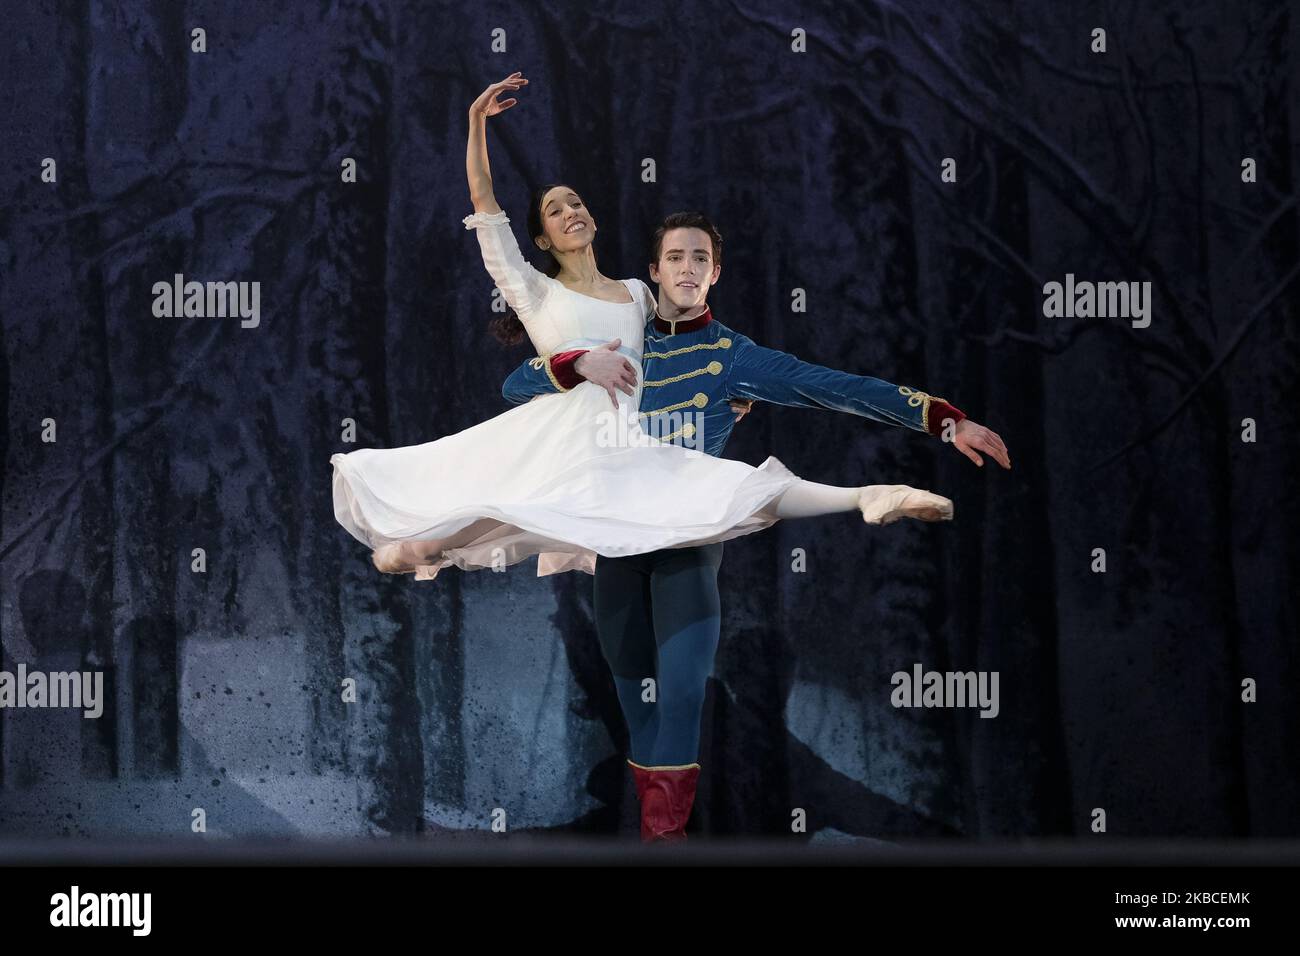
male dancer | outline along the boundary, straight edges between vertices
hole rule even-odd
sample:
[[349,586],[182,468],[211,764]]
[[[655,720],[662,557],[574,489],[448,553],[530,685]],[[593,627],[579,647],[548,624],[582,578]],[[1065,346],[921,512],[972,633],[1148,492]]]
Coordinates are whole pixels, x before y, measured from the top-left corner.
[[[722,239],[715,226],[700,212],[668,215],[653,235],[650,276],[659,286],[657,312],[645,325],[641,411],[645,430],[654,436],[719,456],[741,411],[734,403],[759,399],[777,404],[838,410],[940,436],[946,422],[953,422],[952,444],[979,466],[981,450],[1009,470],[1009,454],[1000,437],[942,399],[912,389],[803,362],[787,353],[765,348],[715,321],[706,302],[708,290],[720,277]],[[594,580],[594,607],[598,639],[612,674],[630,734],[629,760],[641,808],[642,841],[684,840],[699,774],[698,749],[705,688],[719,641],[721,616],[717,577],[723,548],[720,543],[615,558],[597,557]],[[636,371],[618,351],[618,339],[596,349],[559,353],[526,361],[504,382],[503,395],[514,404],[574,387],[586,379],[605,388],[614,402],[616,388],[634,395]],[[647,677],[653,680],[654,695],[642,686]],[[695,420],[674,428],[684,414]]]

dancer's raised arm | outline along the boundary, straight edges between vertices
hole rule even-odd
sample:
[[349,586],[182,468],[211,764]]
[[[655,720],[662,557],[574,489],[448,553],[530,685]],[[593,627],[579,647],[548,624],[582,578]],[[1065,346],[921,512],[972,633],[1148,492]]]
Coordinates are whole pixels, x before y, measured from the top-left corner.
[[498,83],[492,84],[480,94],[469,109],[469,131],[466,160],[467,177],[471,201],[476,212],[491,214],[502,211],[494,195],[486,142],[486,120],[514,106],[518,101],[512,97],[502,100],[497,99],[504,92],[515,92],[529,82],[517,71]]
[[506,302],[523,322],[546,299],[552,283],[524,257],[509,224],[510,220],[496,200],[488,158],[486,140],[486,120],[516,104],[516,98],[498,99],[501,93],[516,91],[529,82],[518,72],[486,88],[470,106],[468,118],[469,128],[466,159],[467,180],[474,213],[463,219],[465,227],[476,231],[484,263]]

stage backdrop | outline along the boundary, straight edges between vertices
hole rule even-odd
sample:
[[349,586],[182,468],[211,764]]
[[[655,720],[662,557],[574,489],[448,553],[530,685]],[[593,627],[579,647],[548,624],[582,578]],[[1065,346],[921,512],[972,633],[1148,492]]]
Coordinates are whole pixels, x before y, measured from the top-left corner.
[[[9,9],[0,64],[0,312],[3,316],[2,671],[102,671],[103,713],[10,707],[0,712],[0,834],[399,834],[488,827],[500,807],[511,830],[626,832],[636,818],[620,712],[594,637],[589,576],[446,571],[433,583],[380,575],[331,514],[331,453],[430,441],[505,411],[501,381],[531,350],[501,348],[488,334],[493,290],[464,217],[466,108],[487,84],[520,69],[532,82],[488,129],[497,196],[521,230],[531,187],[562,179],[589,198],[603,272],[647,279],[647,233],[670,210],[707,210],[726,237],[721,281],[709,298],[719,319],[771,348],[940,394],[1005,437],[1015,469],[977,468],[942,441],[842,415],[761,405],[739,426],[727,454],[755,464],[771,453],[807,479],[840,484],[909,482],[953,497],[954,523],[868,528],[853,514],[784,525],[725,545],[723,634],[706,710],[695,830],[813,839],[1092,834],[1101,809],[1109,835],[1296,835],[1300,797],[1297,641],[1297,211],[1300,15],[1285,2],[1060,3],[929,0],[793,3],[108,2]],[[1000,711],[893,707],[891,675],[915,668],[998,672]],[[157,318],[153,285],[187,280],[260,283],[257,318]],[[1045,286],[1068,282],[1127,282],[1150,290],[1146,318],[1045,315]]]

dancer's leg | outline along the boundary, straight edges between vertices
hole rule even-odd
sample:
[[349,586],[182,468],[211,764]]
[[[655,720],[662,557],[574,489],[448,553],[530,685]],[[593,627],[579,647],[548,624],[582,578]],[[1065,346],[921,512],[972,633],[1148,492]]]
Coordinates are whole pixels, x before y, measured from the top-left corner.
[[838,487],[801,480],[776,500],[774,510],[775,514],[782,519],[810,517],[858,510],[859,488]]
[[659,552],[651,580],[655,634],[658,645],[658,670],[659,730],[649,767],[678,767],[697,762],[703,705],[707,679],[711,674],[719,641],[721,613],[717,579],[722,553],[722,543]]
[[500,525],[497,520],[485,518],[471,523],[463,529],[444,539],[415,540],[396,542],[382,546],[371,553],[376,568],[387,573],[410,573],[418,566],[432,563],[443,551],[455,549],[468,544]]
[[800,480],[763,510],[781,519],[802,518],[859,510],[866,522],[874,524],[887,524],[905,516],[927,521],[950,520],[954,510],[950,500],[934,493],[904,485],[874,485],[846,488]]
[[659,723],[658,705],[642,700],[642,681],[647,677],[657,679],[654,629],[652,622],[650,575],[641,555],[622,558],[597,557],[593,587],[593,600],[598,640],[604,657],[611,670],[620,704],[629,731],[631,760],[640,763],[650,761]]

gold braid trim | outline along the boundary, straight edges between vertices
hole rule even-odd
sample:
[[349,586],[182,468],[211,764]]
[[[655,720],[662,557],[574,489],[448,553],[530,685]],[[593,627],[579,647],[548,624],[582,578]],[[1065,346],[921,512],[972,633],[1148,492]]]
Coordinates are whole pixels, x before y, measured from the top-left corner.
[[908,397],[908,406],[913,407],[922,406],[922,420],[923,430],[929,433],[929,412],[931,403],[936,401],[949,404],[946,399],[904,386],[899,386],[899,393]]
[[684,765],[656,766],[644,766],[636,763],[629,759],[628,762],[630,766],[645,770],[677,770],[695,768],[700,768],[700,763],[692,763]]
[[695,426],[691,423],[687,423],[681,428],[659,439],[662,442],[667,443],[678,437],[692,438],[695,434]]
[[[566,392],[571,389],[566,388],[559,382],[554,373],[551,366],[551,362],[552,358],[555,353],[548,353],[547,355],[540,357],[540,367],[543,367],[549,379],[556,388],[561,392]],[[532,363],[534,367],[538,367],[539,359],[533,359]]]
[[727,349],[731,347],[733,341],[728,337],[723,337],[714,343],[702,343],[665,352],[651,352],[643,354],[643,359],[654,358],[667,358],[702,349]]
[[692,399],[661,408],[646,412],[639,412],[640,417],[646,417],[662,413],[673,411],[691,406],[703,409],[708,403],[708,397],[706,393],[699,392]]
[[721,373],[723,369],[722,364],[715,360],[704,367],[665,379],[643,382],[643,387],[656,387],[671,384],[706,373],[716,375]]

